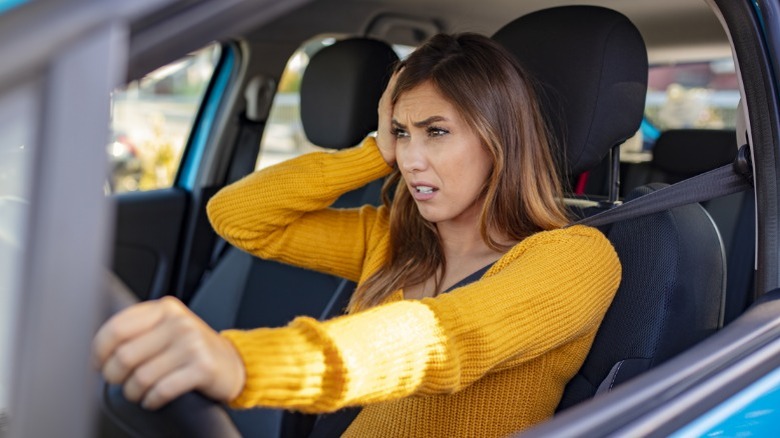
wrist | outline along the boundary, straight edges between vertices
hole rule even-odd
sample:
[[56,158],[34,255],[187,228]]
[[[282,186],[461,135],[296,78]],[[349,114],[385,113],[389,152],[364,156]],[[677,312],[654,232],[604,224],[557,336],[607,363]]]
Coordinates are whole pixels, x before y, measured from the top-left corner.
[[220,336],[225,349],[226,355],[229,362],[229,372],[225,374],[228,379],[225,385],[225,390],[223,402],[229,403],[238,398],[244,390],[246,383],[246,369],[243,358],[234,344],[227,338]]

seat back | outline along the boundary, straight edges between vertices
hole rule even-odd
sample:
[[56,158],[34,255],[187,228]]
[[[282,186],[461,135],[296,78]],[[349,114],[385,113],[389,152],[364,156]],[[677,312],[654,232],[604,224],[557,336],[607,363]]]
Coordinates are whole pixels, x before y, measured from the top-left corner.
[[[257,258],[232,247],[227,251],[190,302],[190,308],[215,329],[272,327],[284,325],[296,316],[303,315],[321,317],[344,280],[337,277]],[[398,57],[388,44],[365,38],[353,38],[339,41],[315,54],[304,72],[301,85],[301,117],[305,133],[312,143],[332,149],[339,149],[355,145],[377,127],[377,106]],[[281,410],[255,409],[228,412],[243,436],[274,436],[297,435],[288,428],[308,427],[300,421],[289,421],[290,415]],[[361,188],[343,195],[332,206],[339,208],[356,207],[367,204],[379,205],[382,180],[377,180]]]
[[[615,223],[603,230],[614,246],[623,267],[623,277],[616,296],[599,329],[587,359],[578,373],[568,384],[557,410],[563,410],[599,393],[607,391],[683,351],[716,331],[720,326],[723,315],[725,290],[725,259],[721,241],[710,215],[698,204],[691,204],[657,213]],[[667,186],[657,183],[642,186],[633,191],[627,201]]]
[[[653,182],[674,183],[734,162],[739,144],[735,130],[721,129],[673,129],[662,132],[654,145],[652,162],[628,165],[623,180],[623,187],[630,191],[641,185]],[[726,253],[727,267],[726,309],[724,315],[724,324],[727,324],[744,311],[752,300],[755,240],[755,199],[752,191],[745,191],[703,202],[702,205],[712,217],[721,235]]]
[[700,129],[671,129],[661,133],[654,145],[652,161],[645,163],[638,163],[627,166],[622,177],[622,186],[626,194],[638,186],[654,182],[660,182],[672,184],[691,177],[733,162],[737,153],[736,131],[732,130]]
[[[622,282],[599,330],[589,354],[580,370],[567,386],[559,407],[563,409],[595,395],[602,381],[606,389],[655,365],[704,338],[718,328],[723,298],[723,250],[716,228],[700,205],[691,205],[615,224],[604,230],[618,252],[623,270]],[[522,64],[541,84],[542,103],[553,133],[563,148],[560,154],[567,175],[575,176],[596,166],[611,148],[631,137],[639,127],[643,114],[647,83],[647,58],[645,46],[637,29],[625,16],[604,8],[588,6],[566,6],[539,11],[520,18],[502,28],[494,37],[516,55]],[[654,185],[638,189],[636,196],[657,189]]]

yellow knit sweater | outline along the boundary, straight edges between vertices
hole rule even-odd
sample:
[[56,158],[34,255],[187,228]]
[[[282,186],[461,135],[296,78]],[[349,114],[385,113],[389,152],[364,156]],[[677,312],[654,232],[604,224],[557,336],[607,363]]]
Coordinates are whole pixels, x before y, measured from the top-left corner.
[[[610,243],[599,231],[581,225],[563,229],[538,233],[517,244],[492,266],[479,281],[433,298],[406,301],[399,290],[384,304],[365,311],[324,322],[301,316],[282,328],[222,332],[237,348],[246,366],[246,384],[241,394],[230,404],[235,407],[267,406],[325,413],[350,405],[365,405],[345,436],[491,437],[508,435],[552,416],[566,383],[580,367],[620,281],[620,263]],[[208,214],[216,231],[234,245],[262,258],[269,258],[363,282],[386,261],[388,250],[388,211],[383,207],[339,210],[326,208],[341,194],[391,172],[370,137],[361,146],[337,152],[309,154],[252,174],[219,192],[208,204]]]

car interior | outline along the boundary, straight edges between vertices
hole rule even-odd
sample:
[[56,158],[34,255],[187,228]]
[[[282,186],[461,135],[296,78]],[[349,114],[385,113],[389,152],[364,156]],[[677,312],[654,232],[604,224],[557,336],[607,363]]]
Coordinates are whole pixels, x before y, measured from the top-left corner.
[[[228,245],[212,232],[205,214],[205,204],[222,187],[253,171],[264,146],[283,73],[299,49],[314,38],[331,40],[311,56],[300,80],[300,119],[307,141],[325,149],[352,147],[376,128],[376,106],[400,46],[412,48],[437,32],[473,31],[489,35],[512,52],[538,82],[543,109],[560,148],[559,158],[567,180],[567,204],[578,218],[588,217],[697,175],[735,163],[739,147],[747,143],[744,127],[703,128],[695,126],[670,127],[651,140],[650,158],[639,162],[621,161],[621,145],[633,138],[647,117],[648,71],[654,66],[733,57],[728,35],[707,2],[696,0],[647,2],[591,1],[587,2],[535,1],[510,2],[334,0],[290,3],[270,21],[241,21],[219,38],[220,54],[189,133],[176,177],[171,187],[111,195],[116,217],[112,269],[139,300],[156,298],[170,293],[178,297],[215,329],[282,326],[299,314],[325,319],[342,314],[355,284],[342,279],[256,258]],[[623,281],[583,367],[567,387],[559,407],[560,412],[603,394],[700,343],[739,317],[755,301],[755,196],[752,189],[599,226],[615,246],[623,267]],[[187,429],[189,436],[253,436],[294,437],[339,435],[339,430],[323,431],[315,416],[269,409],[235,411],[194,400],[150,414],[123,400],[120,389],[106,386],[101,436],[147,436]],[[129,79],[137,79],[172,61],[165,46],[140,45],[145,62],[129,66]],[[381,180],[341,197],[331,208],[347,208],[380,203]],[[140,29],[161,29],[183,10],[171,8],[138,23]],[[194,38],[177,44],[176,49],[198,50],[212,40]],[[745,109],[734,108],[738,119],[744,119]]]

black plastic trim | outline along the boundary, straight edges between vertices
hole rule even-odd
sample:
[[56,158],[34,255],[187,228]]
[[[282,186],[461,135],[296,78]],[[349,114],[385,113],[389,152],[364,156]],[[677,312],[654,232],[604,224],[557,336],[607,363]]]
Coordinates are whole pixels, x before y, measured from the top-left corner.
[[136,192],[111,196],[117,207],[113,262],[113,269],[122,280],[127,283],[139,299],[157,298],[169,292],[174,277],[183,220],[190,204],[190,198],[188,193],[175,187],[145,192]]
[[[758,237],[757,258],[756,296],[780,286],[780,221],[780,207],[777,202],[780,191],[780,158],[778,154],[778,115],[780,111],[777,99],[777,89],[772,77],[773,69],[770,53],[763,38],[763,28],[751,1],[737,2],[729,0],[715,0],[729,29],[739,65],[749,116],[755,171],[754,177],[757,200],[757,233]],[[774,10],[767,10],[764,4],[762,13],[767,28],[780,26],[779,18]]]

